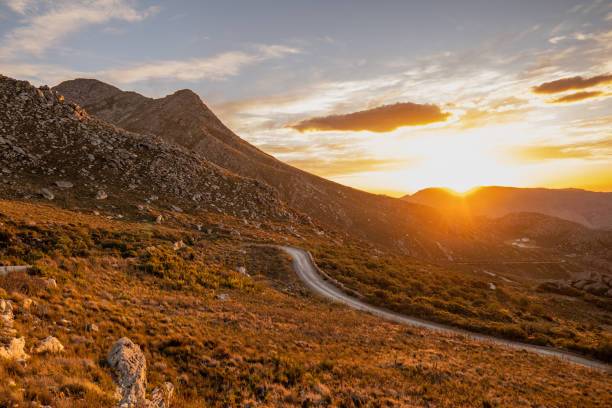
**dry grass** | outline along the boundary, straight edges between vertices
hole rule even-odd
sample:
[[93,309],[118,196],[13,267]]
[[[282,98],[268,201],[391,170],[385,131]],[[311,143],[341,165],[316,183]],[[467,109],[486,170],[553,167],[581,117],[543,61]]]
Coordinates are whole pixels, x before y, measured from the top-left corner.
[[[384,322],[376,318],[308,295],[293,278],[287,258],[275,249],[244,246],[249,236],[264,240],[282,239],[271,230],[241,228],[241,237],[230,236],[218,228],[210,235],[185,227],[186,219],[161,227],[132,222],[119,222],[66,212],[54,217],[56,210],[41,206],[29,206],[26,213],[53,245],[30,248],[41,250],[36,275],[15,275],[18,285],[2,279],[0,295],[18,304],[25,295],[37,303],[28,314],[17,306],[16,323],[18,331],[26,336],[28,349],[48,335],[57,336],[67,349],[59,356],[32,356],[25,367],[11,361],[0,361],[0,406],[31,406],[32,401],[59,407],[112,406],[114,387],[110,372],[104,360],[113,342],[126,335],[141,346],[147,358],[149,390],[169,379],[177,386],[176,407],[224,406],[295,406],[380,407],[384,406],[423,407],[605,406],[612,398],[611,375],[530,353]],[[14,219],[3,218],[1,227],[17,233],[27,228],[20,203],[4,203],[0,212]],[[167,273],[199,274],[218,281],[218,285],[185,279],[180,285],[170,284]],[[148,246],[163,248],[155,263],[169,263],[157,274],[140,266],[150,262]],[[166,249],[179,237],[190,246],[176,252]],[[54,277],[59,288],[52,290],[40,285],[42,277]],[[75,241],[89,240],[86,254],[75,253]],[[111,236],[119,236],[126,247],[104,245]],[[238,266],[246,266],[251,278],[232,272]],[[90,321],[99,325],[99,332],[88,332],[85,327]],[[229,293],[228,301],[214,299],[217,293]],[[231,278],[232,285],[221,283]]]

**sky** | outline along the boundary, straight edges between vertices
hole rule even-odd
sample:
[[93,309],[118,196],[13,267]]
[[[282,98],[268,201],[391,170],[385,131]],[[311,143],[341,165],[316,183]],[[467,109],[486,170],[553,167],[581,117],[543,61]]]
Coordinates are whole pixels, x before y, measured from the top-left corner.
[[573,187],[612,192],[612,0],[416,1],[269,1],[19,0],[0,0],[0,74],[51,86],[76,77],[94,78],[151,97],[162,97],[184,87],[191,89],[238,135],[281,160],[334,181],[365,190],[399,196],[432,186],[447,187],[461,192],[480,185],[563,188]]

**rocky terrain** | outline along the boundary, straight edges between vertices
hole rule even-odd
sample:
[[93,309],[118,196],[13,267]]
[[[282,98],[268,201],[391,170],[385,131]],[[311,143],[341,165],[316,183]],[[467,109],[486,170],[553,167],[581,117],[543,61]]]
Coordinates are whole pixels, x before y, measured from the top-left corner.
[[[115,87],[93,79],[77,79],[64,82],[53,88],[68,99],[82,106],[89,114],[125,129],[139,133],[156,135],[165,140],[198,152],[212,162],[235,173],[262,181],[273,187],[286,203],[332,228],[336,228],[385,246],[411,254],[436,258],[445,256],[435,241],[464,241],[469,238],[456,232],[452,224],[460,224],[459,220],[447,220],[442,214],[422,206],[415,205],[388,197],[371,194],[341,185],[305,172],[281,162],[246,142],[228,129],[200,99],[196,94],[189,90],[183,90],[159,99],[151,99],[133,92],[125,92]],[[444,229],[443,235],[436,233]]]
[[286,207],[268,186],[253,179],[244,178],[222,169],[198,155],[169,144],[155,136],[132,133],[91,117],[77,105],[67,101],[57,92],[46,87],[36,88],[23,81],[18,81],[2,76],[0,80],[0,150],[2,181],[0,189],[4,197],[32,198],[38,196],[47,200],[69,201],[83,205],[104,206],[106,202],[141,205],[151,204],[178,212],[185,210],[203,210],[224,213],[249,220],[297,219],[297,214]]
[[[156,101],[94,81],[77,81],[75,99],[92,99],[86,110],[54,90],[0,76],[0,379],[0,406],[73,407],[316,406],[360,407],[371,406],[600,406],[610,399],[609,375],[516,350],[394,324],[313,297],[294,275],[288,257],[272,246],[280,243],[308,249],[329,282],[369,303],[409,315],[510,339],[569,350],[606,361],[612,358],[610,275],[612,234],[542,214],[518,213],[499,218],[467,217],[339,186],[282,164],[233,135],[191,91],[181,91]],[[227,159],[230,171],[217,165]],[[90,108],[101,113],[90,117]]]
[[[57,208],[52,201],[0,200],[0,258],[14,265],[33,265],[28,271],[14,269],[0,277],[1,328],[14,340],[0,347],[0,406],[72,408],[127,406],[136,407],[359,407],[378,406],[401,407],[463,406],[478,407],[602,407],[611,399],[610,374],[519,350],[386,322],[376,317],[311,296],[309,291],[297,284],[287,257],[271,247],[245,246],[245,242],[282,242],[286,233],[258,228],[217,213],[182,214],[159,225],[150,222],[107,218],[103,216]],[[478,289],[483,313],[499,315],[508,323],[508,308],[527,318],[525,327],[534,330],[541,321],[560,335],[567,332],[587,342],[601,321],[594,309],[576,318],[581,324],[574,328],[566,320],[585,309],[585,299],[566,300],[546,297],[531,290],[523,279],[519,288],[487,275],[463,281],[459,274],[425,265],[411,266],[404,257],[399,264],[409,276],[429,276],[417,299],[443,291],[440,304],[452,294]],[[372,279],[389,279],[381,266],[394,263],[389,254],[356,251],[346,242],[332,246],[337,250],[347,250],[355,259],[345,266],[376,263],[380,274],[368,273]],[[304,229],[302,238],[288,236],[288,244],[325,248],[330,242]],[[216,225],[221,221],[241,234],[228,234],[216,226],[211,233],[188,228],[193,224]],[[485,286],[493,279],[499,287],[494,291]],[[392,290],[397,296],[405,290],[398,286]]]

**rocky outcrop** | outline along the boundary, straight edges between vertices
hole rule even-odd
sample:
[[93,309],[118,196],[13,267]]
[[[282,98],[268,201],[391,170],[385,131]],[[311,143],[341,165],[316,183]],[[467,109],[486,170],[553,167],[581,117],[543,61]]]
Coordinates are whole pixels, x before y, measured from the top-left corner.
[[116,342],[111,349],[107,358],[109,364],[114,373],[119,392],[121,399],[119,405],[140,403],[145,400],[146,384],[146,359],[139,346],[124,336]]
[[174,391],[174,387],[172,383],[166,382],[163,387],[159,387],[152,391],[151,395],[151,399],[149,404],[149,408],[169,408],[173,397]]
[[62,344],[57,338],[52,336],[49,336],[43,340],[39,346],[35,348],[34,352],[37,354],[42,354],[46,353],[51,354],[56,354],[60,353],[64,350],[64,346]]
[[25,340],[24,336],[19,338],[12,338],[7,346],[0,346],[0,358],[16,360],[22,362],[29,358],[25,351]]
[[9,300],[0,299],[0,322],[3,326],[8,327],[12,327],[14,317],[12,304]]
[[146,202],[149,197],[159,197],[158,206],[177,212],[205,211],[262,220],[297,220],[299,215],[281,202],[272,188],[256,180],[238,176],[214,165],[202,156],[170,144],[158,137],[133,133],[91,117],[76,104],[66,101],[61,95],[47,87],[36,88],[28,83],[0,76],[0,195],[4,198],[44,198],[51,201],[66,196],[91,206],[109,206],[108,201]]
[[116,342],[111,349],[107,358],[109,364],[114,373],[116,382],[118,386],[118,393],[121,399],[118,406],[125,407],[136,406],[150,408],[169,408],[173,395],[174,387],[170,382],[165,383],[163,387],[156,388],[151,394],[151,400],[146,399],[146,359],[139,346],[126,337],[123,337]]

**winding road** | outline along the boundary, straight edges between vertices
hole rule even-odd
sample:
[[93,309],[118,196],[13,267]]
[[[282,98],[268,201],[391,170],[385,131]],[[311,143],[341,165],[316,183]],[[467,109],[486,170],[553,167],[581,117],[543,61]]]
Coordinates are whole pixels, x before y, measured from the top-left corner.
[[461,335],[474,340],[490,342],[510,347],[534,352],[542,355],[555,357],[565,361],[604,371],[611,371],[610,365],[569,352],[556,349],[523,343],[468,331],[438,323],[398,314],[375,306],[369,305],[357,299],[346,294],[323,278],[320,274],[310,254],[303,249],[287,246],[278,246],[291,257],[296,275],[314,292],[335,302],[343,303],[355,309],[364,311],[387,320],[440,332]]

